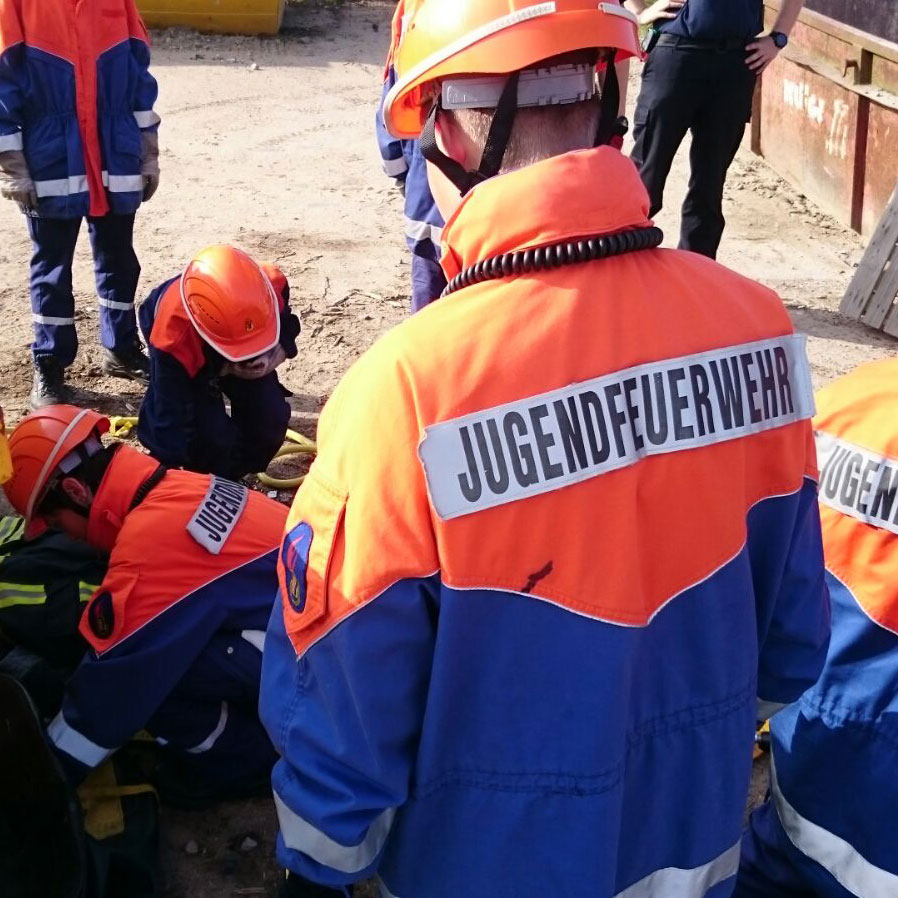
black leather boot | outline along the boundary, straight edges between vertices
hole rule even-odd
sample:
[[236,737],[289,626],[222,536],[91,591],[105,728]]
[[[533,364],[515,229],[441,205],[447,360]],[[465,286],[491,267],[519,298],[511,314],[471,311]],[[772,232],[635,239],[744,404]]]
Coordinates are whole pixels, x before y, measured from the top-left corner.
[[144,352],[139,342],[135,342],[132,346],[117,352],[104,348],[104,356],[102,364],[103,371],[108,375],[120,378],[134,380],[145,384],[148,383],[150,367],[148,357]]
[[70,399],[69,391],[64,382],[65,370],[61,363],[55,358],[51,356],[44,356],[34,359],[35,370],[33,387],[30,397],[31,408],[36,410],[48,406],[68,403]]

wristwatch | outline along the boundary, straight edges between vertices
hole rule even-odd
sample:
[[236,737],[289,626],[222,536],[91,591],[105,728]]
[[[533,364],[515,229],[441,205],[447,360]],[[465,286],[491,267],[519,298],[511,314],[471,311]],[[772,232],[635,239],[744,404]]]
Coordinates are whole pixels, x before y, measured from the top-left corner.
[[786,47],[788,41],[788,37],[785,33],[777,31],[773,31],[769,34],[778,50],[781,50]]

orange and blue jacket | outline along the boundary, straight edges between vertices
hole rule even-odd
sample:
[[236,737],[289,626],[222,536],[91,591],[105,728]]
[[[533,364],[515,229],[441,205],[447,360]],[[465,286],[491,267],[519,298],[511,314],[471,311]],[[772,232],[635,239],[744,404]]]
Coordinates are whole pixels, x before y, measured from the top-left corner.
[[141,172],[141,132],[158,130],[159,116],[152,110],[158,93],[156,81],[149,73],[150,50],[146,31],[133,0],[4,0],[0,7],[0,152],[23,149],[38,198],[38,215],[60,218],[134,213],[142,201],[143,183]]
[[820,471],[820,503],[827,577],[833,608],[832,641],[821,678],[799,701],[770,720],[773,749],[772,803],[790,844],[789,864],[801,872],[809,890],[819,896],[884,896],[898,894],[898,842],[896,836],[898,749],[898,358],[865,365],[818,392],[815,423]]
[[[803,345],[776,294],[696,254],[655,249],[476,285],[436,302],[382,338],[347,374],[321,414],[318,457],[292,508],[278,566],[282,600],[272,616],[263,662],[261,716],[282,758],[273,774],[281,862],[306,878],[338,887],[378,873],[383,895],[441,898],[591,894],[598,897],[729,896],[736,868],[758,708],[794,701],[816,678],[826,655],[830,624],[817,507],[810,376]],[[647,226],[648,197],[631,162],[609,147],[556,157],[477,185],[446,226],[442,262],[448,276],[495,254]]]
[[[90,511],[87,539],[93,547],[110,553],[108,573],[81,618],[80,631],[90,649],[67,683],[61,711],[49,725],[48,735],[72,781],[76,782],[141,729],[152,731],[152,719],[212,639],[223,632],[260,648],[276,591],[276,552],[287,509],[263,495],[217,477],[182,471],[168,471],[140,502],[140,494],[160,464],[130,447],[122,446],[116,453],[100,485]],[[229,694],[228,676],[241,681],[247,672],[236,669],[217,673],[222,696]],[[202,744],[209,733],[197,733],[196,745]]]

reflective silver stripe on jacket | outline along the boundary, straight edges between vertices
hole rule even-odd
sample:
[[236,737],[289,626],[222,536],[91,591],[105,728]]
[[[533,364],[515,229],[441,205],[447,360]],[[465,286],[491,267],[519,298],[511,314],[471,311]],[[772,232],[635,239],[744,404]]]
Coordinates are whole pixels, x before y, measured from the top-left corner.
[[152,127],[160,122],[161,120],[160,116],[152,110],[146,111],[137,111],[133,113],[137,125],[142,129]]
[[109,749],[94,743],[69,725],[60,711],[50,724],[47,731],[51,742],[61,751],[71,756],[84,765],[91,768],[96,767],[112,754],[114,749]]
[[389,176],[396,177],[408,171],[408,166],[404,158],[400,157],[399,159],[391,160],[383,160],[383,171]]
[[898,875],[877,867],[860,854],[849,842],[800,815],[790,804],[779,788],[774,761],[771,759],[770,778],[770,787],[774,805],[785,832],[790,840],[800,852],[826,869],[842,886],[853,894],[865,898],[894,898],[898,893]]
[[291,810],[275,790],[273,794],[278,815],[281,832],[286,847],[304,854],[319,864],[342,873],[353,874],[361,872],[378,857],[390,832],[395,814],[395,809],[387,809],[375,819],[361,843],[351,846],[345,846],[337,842]]
[[62,179],[38,181],[34,182],[35,191],[38,197],[58,197],[87,192],[88,184],[86,175],[77,175]]
[[664,868],[656,871],[618,893],[614,898],[670,898],[675,895],[679,898],[701,898],[711,889],[737,873],[739,864],[741,842],[737,842],[732,846],[707,864],[691,869],[684,869],[673,867]]
[[18,131],[11,134],[5,135],[0,135],[0,152],[15,151],[21,151],[23,147],[22,131]]
[[441,242],[443,228],[425,222],[419,221],[406,217],[405,222],[405,234],[409,239],[417,241],[431,240],[438,248]]

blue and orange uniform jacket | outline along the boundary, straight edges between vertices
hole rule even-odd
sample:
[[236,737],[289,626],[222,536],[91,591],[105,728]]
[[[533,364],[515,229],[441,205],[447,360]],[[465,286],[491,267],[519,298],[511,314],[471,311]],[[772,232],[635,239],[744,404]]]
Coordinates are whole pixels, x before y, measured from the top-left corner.
[[404,185],[405,205],[405,235],[407,245],[412,255],[412,310],[416,311],[438,298],[447,284],[439,263],[441,235],[444,222],[432,195],[427,178],[426,164],[417,140],[398,140],[389,134],[383,121],[383,102],[396,80],[393,58],[400,42],[405,22],[406,3],[402,0],[398,5],[392,23],[392,39],[384,74],[384,84],[376,116],[376,134],[384,172],[399,183]]
[[[737,866],[758,704],[792,702],[817,678],[828,646],[829,618],[817,508],[810,377],[803,346],[776,294],[696,254],[655,250],[475,285],[434,303],[382,338],[348,373],[321,414],[318,457],[292,508],[279,563],[282,604],[273,612],[263,660],[261,716],[282,758],[273,774],[281,862],[307,879],[338,886],[378,873],[383,896],[494,898],[582,895],[657,898],[730,895]],[[647,225],[648,198],[632,163],[608,147],[556,157],[477,185],[446,226],[442,261],[448,277],[494,254]]]
[[[149,350],[151,366],[150,381],[140,410],[138,432],[141,442],[161,461],[170,466],[189,466],[191,443],[195,437],[196,422],[195,405],[198,390],[204,383],[217,380],[225,360],[204,341],[190,320],[182,301],[180,291],[180,275],[163,283],[152,291],[139,309],[138,318],[141,330]],[[289,301],[289,285],[281,270],[264,262],[262,267],[272,284],[278,299],[281,317],[280,342],[288,358],[295,358],[298,352],[296,342],[300,329],[299,318],[291,312]],[[283,440],[286,423],[275,440],[275,450]]]
[[[261,658],[257,658],[276,592],[277,547],[286,516],[284,507],[260,494],[220,478],[183,471],[168,471],[143,500],[133,507],[139,490],[159,468],[158,462],[127,446],[118,449],[101,483],[90,511],[87,539],[95,547],[111,553],[107,575],[82,616],[80,630],[90,649],[68,682],[61,710],[47,732],[69,776],[75,783],[143,728],[194,755],[210,751],[227,723],[227,698],[257,690]],[[165,707],[210,644],[228,639],[230,649],[214,672],[214,686],[223,702],[210,701],[192,708],[181,703],[182,719],[173,723]],[[155,718],[165,716],[165,731],[155,728]]]
[[739,882],[739,895],[816,895],[825,898],[884,898],[898,894],[898,578],[898,358],[867,364],[819,391],[815,423],[820,469],[820,504],[827,578],[833,605],[832,640],[820,680],[795,703],[771,719],[772,753],[771,801],[752,815]]
[[141,131],[158,130],[159,116],[152,110],[158,93],[156,81],[149,73],[150,52],[147,33],[133,0],[38,0],[5,0],[0,6],[0,152],[23,149],[38,198],[38,215],[61,218],[133,213],[141,203],[143,191],[141,171]]

